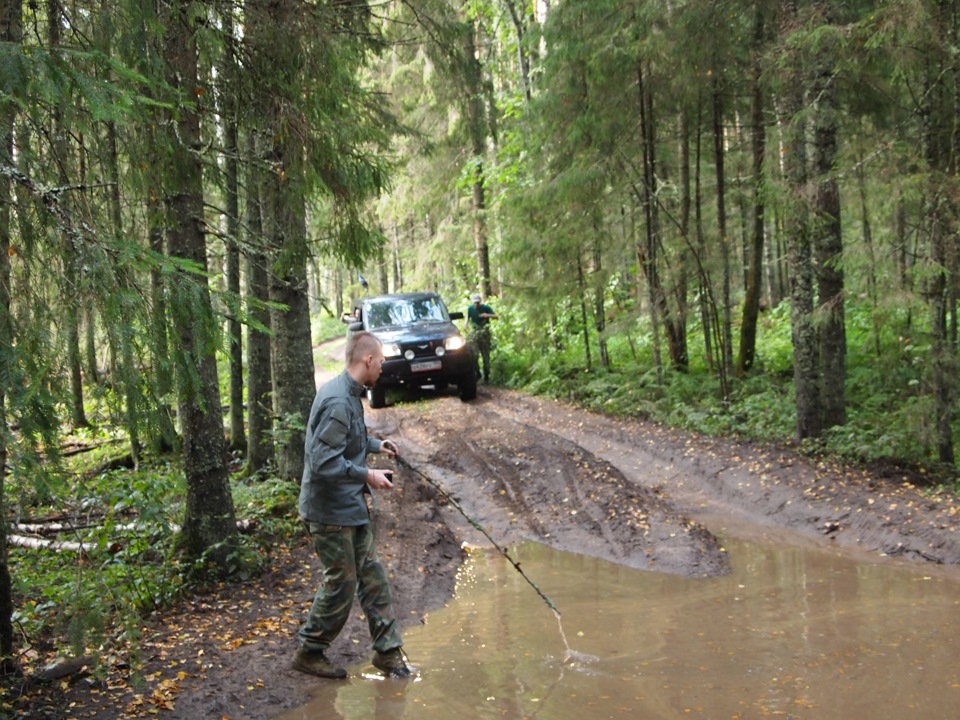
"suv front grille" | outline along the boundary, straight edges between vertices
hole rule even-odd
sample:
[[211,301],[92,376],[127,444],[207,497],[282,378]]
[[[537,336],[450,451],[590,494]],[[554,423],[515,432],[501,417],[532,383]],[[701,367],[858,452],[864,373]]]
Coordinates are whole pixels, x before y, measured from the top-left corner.
[[402,343],[400,346],[401,354],[405,354],[407,350],[413,350],[416,357],[436,357],[435,347],[440,343],[433,341],[424,343]]

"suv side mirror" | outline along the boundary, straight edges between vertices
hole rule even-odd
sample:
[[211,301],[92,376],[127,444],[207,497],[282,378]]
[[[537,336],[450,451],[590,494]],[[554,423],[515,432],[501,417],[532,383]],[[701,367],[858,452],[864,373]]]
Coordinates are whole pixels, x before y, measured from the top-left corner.
[[348,326],[348,330],[352,332],[357,332],[363,330],[363,322],[351,322]]
[[464,318],[464,314],[461,312],[457,311],[455,312],[451,312],[450,311],[449,316],[451,320],[460,320]]

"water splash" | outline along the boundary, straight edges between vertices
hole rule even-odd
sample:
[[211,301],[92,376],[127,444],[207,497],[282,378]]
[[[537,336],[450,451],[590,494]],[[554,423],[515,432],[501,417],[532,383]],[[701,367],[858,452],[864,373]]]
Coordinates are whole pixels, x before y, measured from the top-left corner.
[[563,665],[573,665],[594,663],[599,661],[600,657],[580,652],[572,649],[569,643],[564,630],[560,613],[555,609],[553,611],[557,621],[559,631],[566,651],[563,661]]

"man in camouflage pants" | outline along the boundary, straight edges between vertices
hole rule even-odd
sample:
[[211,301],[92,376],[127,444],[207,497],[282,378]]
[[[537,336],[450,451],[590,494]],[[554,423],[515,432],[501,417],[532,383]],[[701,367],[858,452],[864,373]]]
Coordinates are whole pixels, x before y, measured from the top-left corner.
[[477,362],[478,377],[480,374],[480,362],[482,358],[482,376],[484,383],[489,382],[490,368],[491,330],[490,319],[498,319],[498,316],[489,305],[483,303],[480,294],[473,294],[471,298],[471,304],[468,308],[466,318],[466,326],[467,334],[478,353]]
[[374,533],[366,498],[372,489],[392,489],[390,477],[382,470],[365,467],[368,453],[398,454],[394,441],[368,438],[360,396],[379,379],[383,357],[380,341],[369,332],[355,332],[347,341],[345,371],[322,386],[315,396],[309,416],[305,444],[305,465],[299,499],[299,513],[313,539],[313,545],[323,567],[323,581],[318,589],[306,623],[299,630],[300,646],[291,665],[297,670],[327,678],[346,678],[346,671],[330,662],[324,653],[345,626],[354,600],[357,595],[369,626],[375,652],[372,663],[388,677],[405,678],[412,675],[404,657],[386,574],[374,548]]

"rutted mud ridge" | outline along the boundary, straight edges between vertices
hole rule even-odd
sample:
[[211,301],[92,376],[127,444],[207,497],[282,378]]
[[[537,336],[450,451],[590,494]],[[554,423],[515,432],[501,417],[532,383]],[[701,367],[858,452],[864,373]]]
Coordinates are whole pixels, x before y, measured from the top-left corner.
[[811,460],[788,450],[676,431],[647,423],[620,420],[587,413],[557,403],[506,392],[494,403],[499,415],[546,428],[613,463],[634,483],[661,489],[678,510],[697,517],[707,515],[743,520],[754,525],[788,528],[808,537],[822,539],[874,553],[952,565],[960,564],[960,502],[955,494],[935,489],[923,474],[890,467],[856,468]]
[[379,431],[400,436],[408,460],[451,493],[471,516],[483,525],[499,541],[535,540],[557,547],[614,561],[635,568],[685,575],[706,576],[725,572],[728,561],[716,538],[700,525],[680,515],[658,490],[627,481],[620,470],[568,439],[538,427],[497,414],[491,401],[465,405],[453,398],[441,398],[415,409],[388,410],[378,419]]

